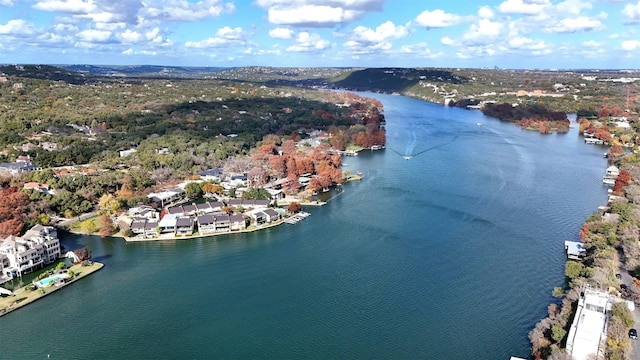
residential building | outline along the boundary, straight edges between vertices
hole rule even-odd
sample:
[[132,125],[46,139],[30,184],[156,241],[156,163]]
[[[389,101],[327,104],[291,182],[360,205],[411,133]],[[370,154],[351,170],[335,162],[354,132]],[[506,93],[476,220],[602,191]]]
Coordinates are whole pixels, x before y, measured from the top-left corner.
[[194,220],[190,217],[178,217],[176,223],[176,235],[192,235],[194,230]]
[[5,278],[19,277],[53,262],[61,257],[60,243],[58,238],[56,228],[47,226],[36,225],[20,237],[12,235],[0,241],[0,269]]
[[579,300],[574,319],[569,331],[567,339],[566,351],[574,360],[599,359],[603,359],[606,345],[607,320],[607,316],[612,304],[612,300],[608,293],[595,289],[585,288]]

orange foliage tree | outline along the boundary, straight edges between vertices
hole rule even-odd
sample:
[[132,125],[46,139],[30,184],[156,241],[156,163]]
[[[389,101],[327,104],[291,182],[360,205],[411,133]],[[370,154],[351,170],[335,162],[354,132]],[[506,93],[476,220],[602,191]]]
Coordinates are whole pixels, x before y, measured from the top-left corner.
[[20,235],[26,218],[27,208],[29,201],[28,195],[18,190],[18,187],[8,187],[10,188],[0,190],[0,238],[4,238],[10,235]]

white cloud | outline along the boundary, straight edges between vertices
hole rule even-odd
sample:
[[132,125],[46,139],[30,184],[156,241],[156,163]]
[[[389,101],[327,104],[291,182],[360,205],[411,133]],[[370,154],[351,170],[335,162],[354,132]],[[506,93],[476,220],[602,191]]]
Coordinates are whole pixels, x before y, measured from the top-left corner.
[[321,38],[318,34],[312,34],[308,32],[300,32],[296,39],[296,44],[291,46],[287,47],[286,51],[293,52],[316,52],[324,50],[329,49],[331,46],[330,42]]
[[161,35],[159,35],[160,31],[161,30],[157,27],[144,32],[140,31],[136,31],[129,29],[117,34],[117,38],[124,44],[135,44],[143,42],[146,43],[162,43],[163,39]]
[[468,29],[463,36],[463,40],[468,43],[476,44],[480,44],[491,43],[498,38],[502,31],[504,26],[504,24],[500,22],[495,22],[488,19],[481,19],[476,23],[471,25]]
[[445,13],[443,10],[438,9],[431,11],[427,10],[418,15],[415,19],[418,25],[423,26],[429,28],[439,28],[452,26],[456,25],[461,22],[461,17],[457,15],[453,14]]
[[13,6],[14,4],[15,3],[11,0],[0,0],[0,6]]
[[345,22],[349,22],[354,20],[361,15],[361,12],[354,11],[336,7],[321,5],[306,5],[295,8],[288,8],[284,9],[276,8],[270,8],[268,11],[268,21],[274,24],[287,25],[327,26]]
[[21,19],[16,19],[12,20],[9,20],[6,25],[0,25],[0,35],[10,35],[17,36],[30,35],[34,33],[35,31],[32,25]]
[[498,5],[498,10],[503,13],[510,14],[535,15],[540,14],[548,4],[548,0],[507,0]]
[[402,26],[395,26],[390,20],[378,26],[375,30],[362,26],[356,27],[353,31],[353,38],[358,41],[371,42],[378,42],[393,38],[401,38],[407,35],[408,31],[406,27]]
[[90,13],[96,10],[96,5],[93,0],[43,0],[35,3],[32,7],[38,10],[54,12],[60,12],[74,14],[85,14]]
[[291,39],[294,33],[291,29],[285,28],[276,28],[269,31],[269,36],[276,39]]
[[627,23],[632,24],[640,24],[640,2],[639,0],[637,4],[629,4],[625,5],[622,11],[622,13],[626,18],[627,16]]
[[268,21],[274,24],[299,26],[330,27],[337,24],[348,23],[358,19],[368,12],[382,12],[382,4],[390,0],[258,0],[253,3],[261,8],[266,10],[268,14]]
[[603,26],[601,22],[596,19],[583,16],[573,18],[567,18],[563,19],[547,28],[546,27],[546,31],[556,33],[572,33],[586,31],[590,31],[602,28]]
[[225,13],[231,13],[235,11],[235,6],[231,3],[226,3],[221,0],[206,0],[195,2],[191,2],[183,0],[172,0],[168,1],[163,1],[161,6],[156,7],[148,4],[140,12],[141,16],[159,20],[178,21],[191,21],[200,20],[213,17],[217,17]]
[[533,40],[528,38],[522,37],[516,37],[508,40],[508,44],[511,49],[523,50],[538,51],[547,51],[548,45],[544,41],[540,40]]
[[405,26],[396,26],[392,21],[388,21],[373,29],[361,26],[356,27],[350,35],[350,38],[342,46],[352,55],[356,54],[358,55],[385,52],[391,49],[394,45],[388,40],[397,39],[407,36],[409,32]]
[[490,7],[486,6],[481,6],[483,7],[480,7],[477,13],[480,18],[492,19],[495,15],[493,11]]
[[588,1],[580,0],[566,0],[559,3],[555,6],[555,12],[559,15],[564,17],[579,16],[583,10],[588,10],[592,8],[592,4]]
[[621,48],[626,51],[633,51],[639,49],[640,49],[640,41],[636,40],[626,40],[621,43]]
[[86,29],[76,34],[82,41],[91,43],[96,42],[105,42],[109,39],[111,35],[111,31],[104,31],[92,29]]
[[222,28],[217,31],[215,37],[211,37],[207,39],[200,41],[187,41],[185,44],[186,47],[197,48],[205,48],[222,47],[227,46],[232,44],[241,45],[245,45],[245,34],[241,27],[231,28],[227,26]]
[[441,41],[441,44],[448,46],[454,45],[455,43],[455,41],[454,40],[450,38],[445,36],[446,37],[441,38],[440,43]]
[[427,43],[419,43],[411,45],[405,45],[401,46],[399,50],[403,55],[407,55],[414,56],[417,58],[425,58],[432,59],[440,57],[443,55],[440,51],[436,53],[432,52]]

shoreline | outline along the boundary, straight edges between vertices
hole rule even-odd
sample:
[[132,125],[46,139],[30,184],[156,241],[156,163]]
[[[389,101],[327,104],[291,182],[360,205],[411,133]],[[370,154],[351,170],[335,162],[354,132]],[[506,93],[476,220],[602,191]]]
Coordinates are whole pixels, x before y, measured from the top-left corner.
[[13,294],[5,297],[0,297],[0,317],[19,309],[63,288],[74,283],[79,280],[103,268],[104,264],[97,262],[92,262],[92,264],[87,266],[83,266],[80,264],[75,264],[68,269],[74,271],[75,274],[72,280],[59,286],[53,285],[33,290],[28,290],[27,288],[32,286],[32,284],[28,284],[14,291]]

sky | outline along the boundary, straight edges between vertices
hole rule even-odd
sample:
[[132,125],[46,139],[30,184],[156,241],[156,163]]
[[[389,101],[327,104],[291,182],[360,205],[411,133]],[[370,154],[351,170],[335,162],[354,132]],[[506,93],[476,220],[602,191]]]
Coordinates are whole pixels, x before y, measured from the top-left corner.
[[73,64],[195,66],[231,67],[240,66],[311,67],[443,67],[527,69],[640,69],[640,1],[602,0],[455,0],[441,1],[419,0],[87,0],[0,0],[0,64]]

